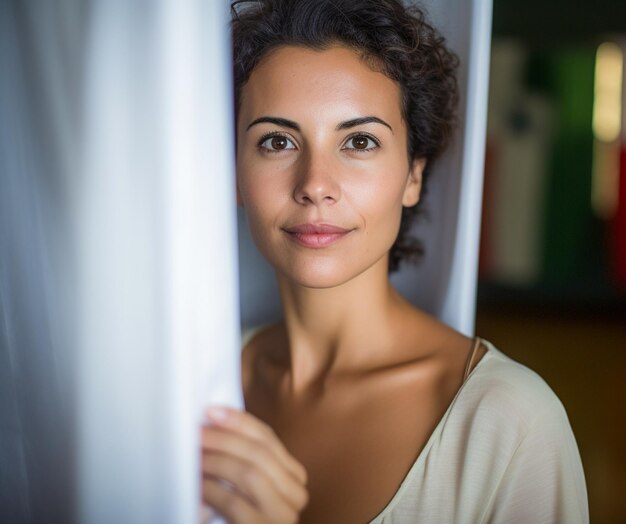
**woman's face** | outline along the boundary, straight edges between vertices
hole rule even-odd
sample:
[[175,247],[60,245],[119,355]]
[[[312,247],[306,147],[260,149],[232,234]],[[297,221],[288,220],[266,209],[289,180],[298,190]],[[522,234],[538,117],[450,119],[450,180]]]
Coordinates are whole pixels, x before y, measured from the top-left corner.
[[398,233],[402,206],[412,206],[418,202],[424,161],[416,161],[410,167],[407,158],[407,129],[402,117],[400,89],[396,82],[373,70],[352,50],[341,46],[319,51],[290,46],[276,49],[255,68],[243,90],[237,125],[238,140],[237,161],[238,199],[245,209],[254,240],[263,254],[281,275],[301,285],[317,288],[333,287],[346,282],[374,266],[387,268],[388,253]]

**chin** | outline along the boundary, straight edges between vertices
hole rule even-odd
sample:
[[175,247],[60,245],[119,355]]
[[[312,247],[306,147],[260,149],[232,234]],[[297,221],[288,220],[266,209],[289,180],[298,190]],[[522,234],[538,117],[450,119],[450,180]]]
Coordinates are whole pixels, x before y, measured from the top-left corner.
[[295,274],[297,275],[287,274],[281,274],[291,282],[301,287],[313,289],[330,289],[338,287],[350,280],[350,278],[343,278],[339,275],[318,275],[320,274],[313,275],[309,274],[303,275]]
[[279,275],[286,280],[303,287],[318,289],[326,289],[335,287],[350,279],[349,275],[346,274],[346,269],[345,264],[342,268],[338,261],[328,260],[310,260],[305,262],[301,261],[282,264],[283,263],[273,264]]
[[345,260],[340,260],[334,259],[328,260],[323,260],[307,261],[306,263],[292,264],[287,267],[276,267],[279,274],[284,278],[300,286],[315,289],[331,289],[342,285],[354,279],[376,265],[376,260],[369,264],[360,264],[357,266],[353,266],[346,264]]

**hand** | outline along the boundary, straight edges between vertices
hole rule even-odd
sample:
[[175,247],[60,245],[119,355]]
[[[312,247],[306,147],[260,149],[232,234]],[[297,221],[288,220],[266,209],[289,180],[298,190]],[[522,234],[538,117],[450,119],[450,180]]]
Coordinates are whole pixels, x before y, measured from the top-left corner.
[[231,524],[292,524],[297,522],[301,512],[308,502],[308,493],[305,487],[307,480],[306,470],[287,450],[270,427],[249,413],[228,408],[214,407],[207,410],[208,425],[202,427],[202,481],[203,501],[213,508]]

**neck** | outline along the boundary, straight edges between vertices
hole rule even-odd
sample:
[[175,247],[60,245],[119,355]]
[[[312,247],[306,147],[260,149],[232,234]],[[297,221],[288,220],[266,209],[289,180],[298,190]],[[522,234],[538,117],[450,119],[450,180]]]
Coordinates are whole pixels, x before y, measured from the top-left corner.
[[387,272],[387,259],[384,259],[348,282],[332,288],[321,289],[305,288],[279,275],[278,280],[285,317],[285,324],[289,350],[289,387],[291,395],[320,387],[330,375],[342,372],[363,370],[373,363],[384,349],[392,347],[394,330],[392,324],[394,315],[405,303],[389,282]]

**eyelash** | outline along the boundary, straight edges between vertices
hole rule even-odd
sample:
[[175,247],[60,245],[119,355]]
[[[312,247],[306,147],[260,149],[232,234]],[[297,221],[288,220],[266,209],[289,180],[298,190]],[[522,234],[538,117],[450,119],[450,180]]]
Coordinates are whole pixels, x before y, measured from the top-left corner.
[[[358,132],[346,138],[342,146],[342,150],[348,150],[360,153],[364,153],[369,152],[380,147],[380,141],[368,133]],[[276,137],[281,137],[287,140],[296,147],[295,141],[286,134],[280,132],[274,131],[265,134],[261,136],[257,144],[257,147],[265,152],[272,154],[279,153],[286,150],[276,150],[264,147],[262,144],[269,139]],[[376,145],[364,149],[352,148],[346,148],[345,145],[357,137],[363,137],[372,141]]]
[[263,151],[272,154],[277,154],[285,150],[275,150],[261,146],[265,141],[271,138],[280,137],[284,138],[290,142],[295,146],[295,141],[286,134],[284,133],[274,131],[265,134],[261,136],[257,144],[258,148]]
[[378,139],[368,133],[358,132],[348,137],[344,142],[344,146],[348,143],[355,138],[359,137],[363,137],[368,139],[372,141],[375,145],[373,147],[369,147],[365,149],[350,148],[346,148],[342,147],[342,149],[347,149],[359,153],[364,153],[369,152],[380,147],[380,143]]

